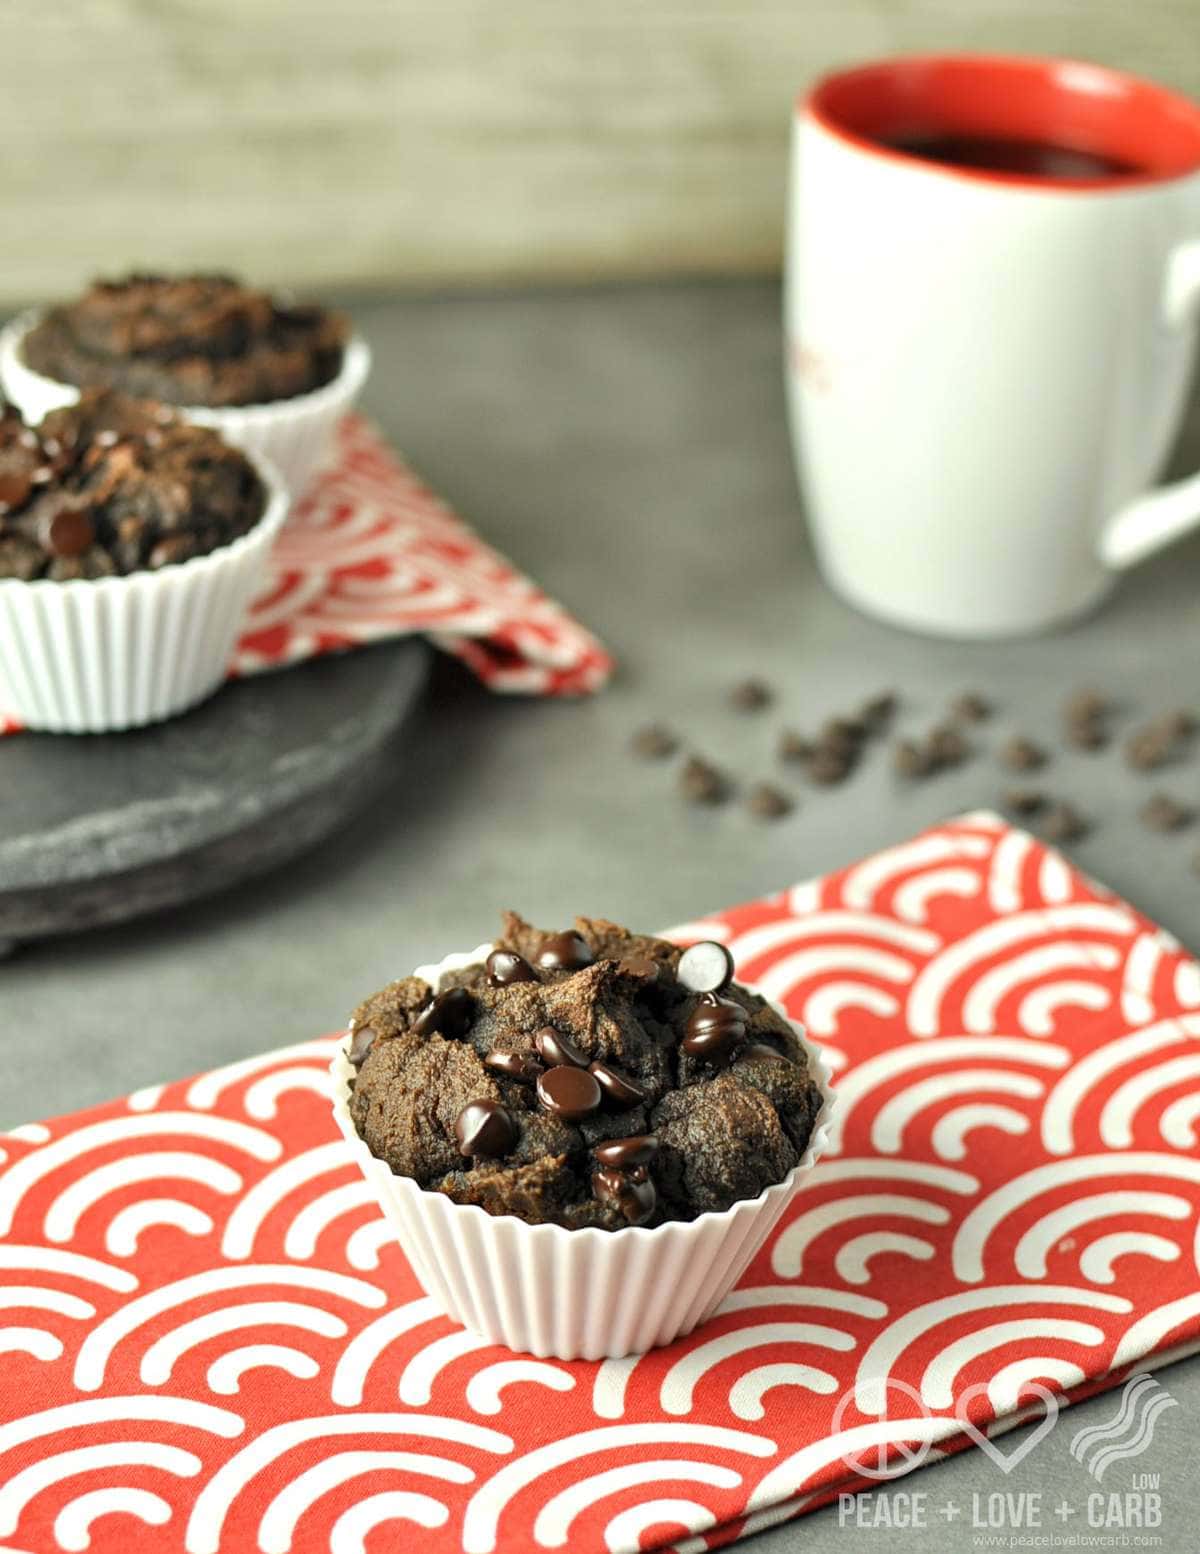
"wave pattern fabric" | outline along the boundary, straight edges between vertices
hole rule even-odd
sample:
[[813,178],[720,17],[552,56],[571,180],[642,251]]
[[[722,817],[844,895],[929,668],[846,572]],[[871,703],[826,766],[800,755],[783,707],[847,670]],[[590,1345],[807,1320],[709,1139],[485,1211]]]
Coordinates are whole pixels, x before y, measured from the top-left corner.
[[679,938],[721,937],[744,977],[784,1003],[828,1052],[840,1096],[832,1148],[718,1316],[683,1342],[632,1360],[563,1364],[510,1354],[451,1326],[416,1284],[332,1123],[325,1087],[331,1039],[315,1040],[0,1138],[0,1545],[36,1552],[90,1548],[96,1554],[375,1554],[419,1540],[428,1554],[570,1550],[577,1554],[670,1547],[696,1554],[827,1500],[898,1450],[943,1453],[986,1438],[1050,1395],[1074,1399],[1200,1346],[1197,1264],[1200,1209],[1200,968],[1169,935],[1030,838],[988,815],[967,816],[822,880],[686,925]]
[[[252,607],[230,666],[230,675],[241,676],[287,667],[316,656],[418,632],[465,662],[486,686],[499,692],[554,696],[597,691],[607,682],[613,663],[600,643],[536,585],[491,548],[413,473],[364,417],[349,414],[339,428],[337,458],[290,515],[272,553],[268,583]],[[0,708],[0,733],[15,732],[19,725]]]

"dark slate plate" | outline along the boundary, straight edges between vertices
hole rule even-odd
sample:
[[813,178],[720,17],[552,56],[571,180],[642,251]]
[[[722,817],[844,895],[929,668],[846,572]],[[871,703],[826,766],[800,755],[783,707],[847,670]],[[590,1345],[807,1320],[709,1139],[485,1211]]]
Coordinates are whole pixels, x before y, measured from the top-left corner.
[[426,681],[431,651],[422,640],[406,639],[231,684],[193,713],[146,730],[106,736],[20,735],[0,739],[0,941],[15,941],[98,926],[198,897],[273,867],[309,847],[352,814],[372,792],[389,746]]

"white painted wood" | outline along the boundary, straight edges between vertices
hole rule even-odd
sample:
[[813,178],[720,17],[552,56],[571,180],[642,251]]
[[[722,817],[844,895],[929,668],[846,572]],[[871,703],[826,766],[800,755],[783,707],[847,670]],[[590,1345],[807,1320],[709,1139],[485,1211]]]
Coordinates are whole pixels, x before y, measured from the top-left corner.
[[92,275],[131,264],[226,265],[267,281],[303,284],[474,282],[772,268],[779,263],[790,100],[820,70],[878,53],[942,47],[1072,53],[1127,67],[1200,94],[1199,0],[470,0],[7,0],[0,8],[4,242],[0,267],[0,303],[54,295]]

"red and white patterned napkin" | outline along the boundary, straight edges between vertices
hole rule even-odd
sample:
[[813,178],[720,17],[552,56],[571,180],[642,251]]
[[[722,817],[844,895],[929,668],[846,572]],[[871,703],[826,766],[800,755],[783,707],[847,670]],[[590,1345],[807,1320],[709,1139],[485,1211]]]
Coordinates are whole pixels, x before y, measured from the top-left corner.
[[[349,415],[339,428],[337,457],[293,511],[273,550],[268,584],[252,608],[229,671],[238,677],[286,667],[318,655],[419,632],[464,661],[487,686],[497,691],[541,695],[577,694],[601,689],[613,666],[603,646],[530,580],[492,549],[414,474],[362,415]],[[0,711],[0,734],[19,726]]]
[[1200,1346],[1196,1227],[1200,1213],[1200,968],[1170,936],[1027,836],[983,815],[963,818],[824,879],[690,924],[680,937],[721,936],[748,977],[802,1018],[835,1065],[840,1104],[834,1147],[717,1317],[684,1341],[637,1359],[570,1364],[517,1357],[453,1328],[418,1288],[331,1122],[324,1075],[332,1041],[317,1040],[3,1137],[0,1201],[0,1543],[35,1552],[89,1547],[97,1554],[378,1554],[419,1541],[428,1554],[704,1550],[831,1498],[899,1440],[951,1451],[1011,1423],[1025,1403],[1077,1397]]

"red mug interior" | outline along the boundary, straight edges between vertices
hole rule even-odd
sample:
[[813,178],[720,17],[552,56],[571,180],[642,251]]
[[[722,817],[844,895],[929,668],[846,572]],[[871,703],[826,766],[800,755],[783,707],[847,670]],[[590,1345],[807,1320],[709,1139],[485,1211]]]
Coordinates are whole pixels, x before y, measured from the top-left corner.
[[812,89],[805,108],[826,130],[862,149],[911,161],[913,145],[1022,143],[1079,154],[1097,161],[1089,176],[1071,176],[1071,157],[1045,161],[1036,172],[1000,165],[951,165],[961,158],[922,160],[922,165],[968,177],[1038,186],[1121,187],[1178,178],[1200,169],[1200,107],[1187,99],[1138,78],[1087,63],[1062,60],[995,56],[933,56],[883,61],[825,77]]

